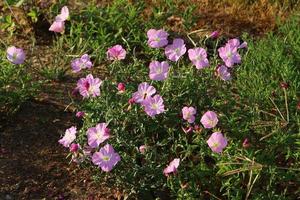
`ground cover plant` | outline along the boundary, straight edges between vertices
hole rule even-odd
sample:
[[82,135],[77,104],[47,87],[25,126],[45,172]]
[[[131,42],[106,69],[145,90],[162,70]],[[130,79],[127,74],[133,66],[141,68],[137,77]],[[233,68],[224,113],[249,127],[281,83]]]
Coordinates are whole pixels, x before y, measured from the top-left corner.
[[[67,56],[63,58],[68,65],[68,71],[74,76],[73,105],[77,110],[76,116],[82,121],[71,125],[57,140],[69,153],[69,160],[79,165],[82,170],[90,169],[96,182],[104,182],[120,191],[124,198],[154,199],[295,199],[299,195],[297,177],[299,170],[299,60],[299,17],[295,15],[278,29],[276,33],[270,33],[263,39],[255,40],[246,34],[236,38],[224,38],[218,31],[202,36],[195,34],[204,31],[200,30],[191,33],[175,32],[165,24],[168,17],[155,8],[147,21],[143,20],[144,2],[130,3],[123,1],[116,1],[107,6],[99,8],[91,5],[77,12],[61,4],[54,6],[49,31],[55,32],[55,40],[53,46],[59,49],[56,55],[65,52]],[[193,24],[195,18],[191,11],[183,14],[186,29]],[[4,62],[19,65],[9,57],[11,49],[7,49],[7,58]],[[166,1],[174,14],[177,8],[171,6],[172,1]],[[20,58],[13,54],[14,59]]]
[[[115,21],[116,30],[108,30],[104,27],[112,27],[107,24],[101,28],[100,22],[95,28],[84,26],[90,32],[108,32],[115,35],[114,43],[108,39],[102,40],[96,59],[105,60],[108,73],[102,80],[93,76],[89,70],[93,64],[86,53],[72,61],[73,72],[82,74],[74,93],[84,99],[78,104],[79,116],[83,118],[83,126],[79,129],[71,127],[60,141],[65,147],[70,147],[74,161],[87,165],[94,165],[96,179],[111,181],[116,186],[124,189],[129,197],[138,195],[142,198],[153,198],[161,189],[173,197],[196,199],[202,198],[206,191],[209,195],[225,196],[229,199],[249,198],[251,191],[253,199],[276,199],[289,198],[291,194],[286,186],[276,185],[280,180],[273,173],[284,174],[281,182],[295,180],[298,169],[294,165],[298,158],[297,153],[288,153],[296,150],[295,141],[299,128],[296,111],[297,97],[296,93],[299,81],[299,71],[296,67],[298,59],[292,55],[287,59],[285,53],[287,46],[296,47],[298,38],[286,38],[283,43],[277,41],[269,45],[264,44],[275,39],[272,35],[261,43],[274,51],[263,50],[258,42],[255,47],[237,39],[220,40],[214,35],[203,38],[184,37],[158,29],[151,28],[151,24],[136,24],[127,31],[121,31],[126,22],[119,23]],[[132,12],[119,12],[114,6],[107,8],[116,10],[116,15],[129,20],[139,15],[139,11],[129,5],[121,8]],[[298,19],[290,21],[291,30],[297,29]],[[280,167],[279,162],[291,161],[291,167]],[[267,76],[274,79],[262,78],[263,68],[268,70]],[[93,45],[97,43],[99,36],[94,36]],[[92,14],[90,20],[96,20],[98,15]],[[274,66],[275,70],[269,69],[266,65]],[[82,34],[81,30],[77,29],[75,34]],[[119,13],[129,13],[129,16],[123,16]],[[111,16],[107,19],[119,19]],[[290,106],[295,112],[289,112]],[[290,32],[288,37],[295,37]],[[275,101],[274,96],[280,95]],[[280,65],[281,70],[275,69]]]

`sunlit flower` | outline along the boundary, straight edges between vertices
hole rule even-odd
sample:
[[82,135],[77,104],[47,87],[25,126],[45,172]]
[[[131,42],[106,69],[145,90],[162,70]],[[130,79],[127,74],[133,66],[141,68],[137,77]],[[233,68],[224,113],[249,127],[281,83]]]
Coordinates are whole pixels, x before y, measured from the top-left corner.
[[144,109],[147,115],[149,115],[151,117],[156,116],[154,115],[160,114],[164,112],[165,112],[163,101],[162,97],[159,95],[155,95],[154,97],[150,97],[146,98],[143,102]]
[[56,16],[55,21],[65,21],[69,19],[69,10],[67,6],[63,6],[65,7],[62,7],[61,12],[60,14]]
[[93,65],[88,54],[85,54],[80,57],[82,58],[78,58],[74,59],[71,63],[71,66],[73,70],[73,72],[77,73],[77,72],[81,71],[81,70],[86,68],[90,69],[92,66]]
[[14,64],[20,64],[24,63],[25,58],[25,54],[23,50],[24,49],[18,48],[14,47],[16,46],[12,46],[7,48],[7,59]]
[[177,168],[178,168],[180,163],[180,159],[179,158],[175,158],[175,159],[171,161],[167,167],[163,170],[164,175],[167,176],[171,173],[175,173],[177,172]]
[[49,31],[60,33],[64,32],[65,24],[65,22],[63,21],[54,21],[51,26],[50,25]]
[[69,147],[72,142],[76,139],[76,136],[77,130],[75,126],[73,126],[71,127],[65,131],[65,134],[58,142],[64,146],[65,147]]
[[222,65],[218,67],[217,70],[217,74],[222,80],[227,81],[232,79],[230,78],[232,78],[228,68],[226,66]]
[[207,58],[207,54],[205,49],[201,48],[195,48],[193,49],[189,49],[188,52],[188,56],[191,61],[192,61],[193,65],[195,65],[197,69],[201,69],[209,66],[209,62]]
[[151,29],[147,31],[148,41],[148,45],[153,48],[158,48],[166,46],[168,43],[168,38],[169,34],[165,31],[161,29],[159,30]]
[[203,123],[204,128],[211,129],[209,128],[213,128],[217,125],[218,121],[217,114],[215,112],[211,111],[207,111],[202,117],[201,120],[202,125]]
[[100,144],[106,140],[110,137],[110,132],[108,128],[106,123],[100,123],[96,125],[96,127],[89,128],[87,131],[88,143],[90,147],[95,148],[99,146],[99,144]]
[[149,76],[151,80],[154,80],[161,81],[166,79],[168,75],[169,70],[169,66],[168,62],[163,61],[163,62],[156,61],[152,61],[149,65],[150,73],[149,71]]
[[189,123],[193,123],[195,120],[196,109],[193,107],[183,107],[182,109],[182,113],[183,119],[188,121]]
[[139,83],[138,90],[138,91],[134,93],[133,94],[133,100],[137,103],[142,103],[146,98],[150,97],[156,93],[156,89],[152,86],[145,82],[140,84]]
[[100,87],[102,83],[102,82],[99,78],[95,78],[90,74],[85,77],[87,78],[81,78],[77,83],[77,88],[79,89],[79,93],[85,98],[90,97],[90,96],[95,97],[100,95]]
[[107,50],[107,58],[110,60],[121,60],[125,59],[126,55],[126,50],[120,45],[116,45],[112,47]]
[[64,32],[65,25],[65,21],[69,18],[69,11],[67,7],[68,6],[64,6],[61,10],[61,13],[60,14],[56,16],[55,20],[52,24],[49,29],[49,31],[57,32],[61,33]]
[[207,143],[213,152],[220,153],[221,153],[223,149],[227,146],[227,139],[221,134],[223,133],[218,132],[214,132],[207,141]]
[[165,47],[165,54],[169,60],[174,61],[178,61],[182,55],[184,55],[186,51],[186,47],[183,39],[177,38],[178,39],[174,39],[172,44]]
[[92,157],[92,161],[94,164],[99,166],[103,171],[108,172],[112,170],[113,168],[121,159],[118,153],[116,153],[112,146],[108,144],[107,144],[98,151],[100,152],[95,152]]
[[237,51],[237,47],[231,46],[230,44],[226,44],[225,47],[221,47],[218,49],[219,55],[225,63],[226,66],[229,67],[233,67],[234,63],[235,64],[241,63],[241,57]]

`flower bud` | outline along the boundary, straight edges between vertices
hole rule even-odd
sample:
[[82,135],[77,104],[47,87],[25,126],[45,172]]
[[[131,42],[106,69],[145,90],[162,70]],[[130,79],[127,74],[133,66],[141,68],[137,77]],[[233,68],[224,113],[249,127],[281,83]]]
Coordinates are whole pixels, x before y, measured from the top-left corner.
[[122,93],[125,92],[125,84],[123,83],[118,83],[118,86],[117,87],[118,91]]
[[70,146],[70,151],[73,152],[77,152],[80,146],[78,145],[80,144],[72,143]]

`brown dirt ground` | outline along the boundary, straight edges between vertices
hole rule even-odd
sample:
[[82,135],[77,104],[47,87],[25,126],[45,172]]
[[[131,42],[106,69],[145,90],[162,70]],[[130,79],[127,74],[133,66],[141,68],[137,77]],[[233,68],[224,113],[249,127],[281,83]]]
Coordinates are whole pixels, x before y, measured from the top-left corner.
[[73,163],[69,164],[66,158],[68,151],[56,142],[64,132],[66,128],[76,124],[76,120],[71,113],[64,112],[54,106],[50,105],[33,102],[29,102],[24,104],[15,116],[7,121],[2,119],[0,127],[0,199],[91,199],[114,199],[113,192],[103,185],[95,184],[91,179],[91,173],[87,170],[81,170]]

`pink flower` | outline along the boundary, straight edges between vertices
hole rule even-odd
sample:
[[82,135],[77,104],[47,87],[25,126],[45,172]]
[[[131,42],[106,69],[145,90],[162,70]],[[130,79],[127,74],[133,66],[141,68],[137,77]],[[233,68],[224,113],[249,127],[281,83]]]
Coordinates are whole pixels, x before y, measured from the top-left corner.
[[119,154],[115,152],[115,151],[111,145],[107,144],[98,151],[100,152],[95,152],[92,157],[92,161],[94,164],[100,166],[103,171],[107,172],[111,171],[116,164],[121,160]]
[[99,146],[99,144],[100,144],[109,138],[110,138],[109,131],[109,130],[106,123],[100,123],[96,125],[96,127],[89,128],[87,132],[88,142],[89,146],[93,148],[95,148]]
[[14,47],[16,46],[12,46],[7,48],[7,59],[14,64],[20,64],[24,63],[25,57],[26,57],[24,52],[23,49],[19,48]]
[[207,143],[213,152],[220,153],[221,153],[223,149],[227,146],[227,139],[221,134],[223,133],[218,132],[214,132],[207,141]]
[[230,78],[232,78],[230,73],[227,67],[223,65],[222,65],[218,67],[217,70],[217,74],[222,80],[227,81],[232,79]]
[[226,47],[221,47],[218,49],[219,55],[225,63],[226,66],[229,67],[233,67],[234,63],[235,64],[241,63],[241,58],[237,51],[237,47],[233,46],[228,43],[224,46]]
[[60,14],[56,16],[55,21],[63,21],[63,22],[67,20],[68,20],[69,16],[69,10],[67,6],[63,6],[65,7],[62,7],[61,12]]
[[217,125],[218,121],[217,114],[215,112],[211,111],[207,111],[202,117],[201,120],[202,125],[203,123],[204,128],[211,129],[209,128],[213,128]]
[[149,65],[150,70],[149,75],[150,79],[153,80],[161,81],[166,79],[168,75],[169,68],[169,64],[168,63],[164,61],[162,62],[156,61],[152,61]]
[[81,71],[81,70],[86,68],[90,69],[92,66],[93,65],[88,54],[85,54],[80,57],[82,58],[78,58],[74,59],[71,63],[71,66],[73,70],[73,72],[77,73],[77,72]]
[[233,39],[228,40],[227,45],[228,43],[231,47],[240,49],[241,48],[247,48],[247,42],[243,42],[241,45],[239,39],[235,38]]
[[144,154],[146,152],[147,148],[147,146],[145,145],[141,145],[139,148],[139,152],[142,154]]
[[182,55],[184,55],[186,51],[186,47],[183,39],[177,38],[178,39],[174,39],[172,44],[167,46],[165,49],[165,54],[169,60],[174,61],[178,61]]
[[118,83],[117,88],[120,93],[124,93],[125,91],[125,84],[123,83]]
[[177,172],[177,168],[178,168],[180,163],[180,159],[179,158],[175,158],[174,160],[170,162],[168,166],[163,170],[164,175],[167,176],[171,173],[175,173]]
[[153,97],[149,97],[144,100],[142,104],[143,104],[146,114],[150,116],[151,117],[156,116],[154,115],[160,114],[164,112],[165,112],[164,107],[163,100],[161,96],[160,95],[156,95]]
[[51,26],[50,25],[49,31],[51,31],[55,32],[60,33],[64,32],[65,24],[65,22],[63,21],[54,21]]
[[124,49],[123,48],[121,45],[116,45],[108,49],[107,54],[107,58],[110,60],[121,60],[125,59],[126,55],[126,50]]
[[194,116],[196,113],[196,109],[193,107],[183,107],[182,110],[183,119],[188,121],[189,123],[193,123],[195,120],[195,116]]
[[78,151],[78,150],[80,147],[80,145],[75,143],[72,143],[69,148],[71,153],[72,151],[73,153]]
[[76,114],[77,119],[78,118],[81,118],[85,116],[85,112],[81,111],[78,111]]
[[158,48],[166,46],[168,43],[168,38],[169,34],[163,30],[161,29],[159,30],[151,29],[147,31],[148,41],[148,45],[153,48]]
[[189,59],[192,61],[193,65],[195,65],[197,69],[201,69],[209,66],[209,62],[207,58],[207,54],[205,49],[201,48],[195,48],[193,49],[189,49],[188,52]]
[[71,127],[65,131],[65,134],[63,138],[58,141],[61,144],[65,147],[69,147],[69,146],[76,138],[77,128],[74,126]]
[[102,82],[99,78],[95,78],[90,74],[85,77],[87,78],[81,78],[77,83],[77,88],[79,89],[79,93],[85,98],[90,97],[90,96],[95,97],[100,95],[100,87],[102,83]]
[[144,82],[144,83],[139,84],[138,89],[138,91],[134,93],[133,94],[133,98],[136,103],[142,103],[146,98],[150,97],[156,93],[156,89],[152,86],[151,87],[148,83]]
[[214,39],[218,38],[220,34],[218,31],[214,31],[207,37]]
[[61,13],[60,14],[56,16],[55,20],[51,26],[50,25],[49,31],[57,32],[61,33],[64,32],[65,21],[69,18],[69,11],[67,7],[68,6],[65,6],[61,9]]

